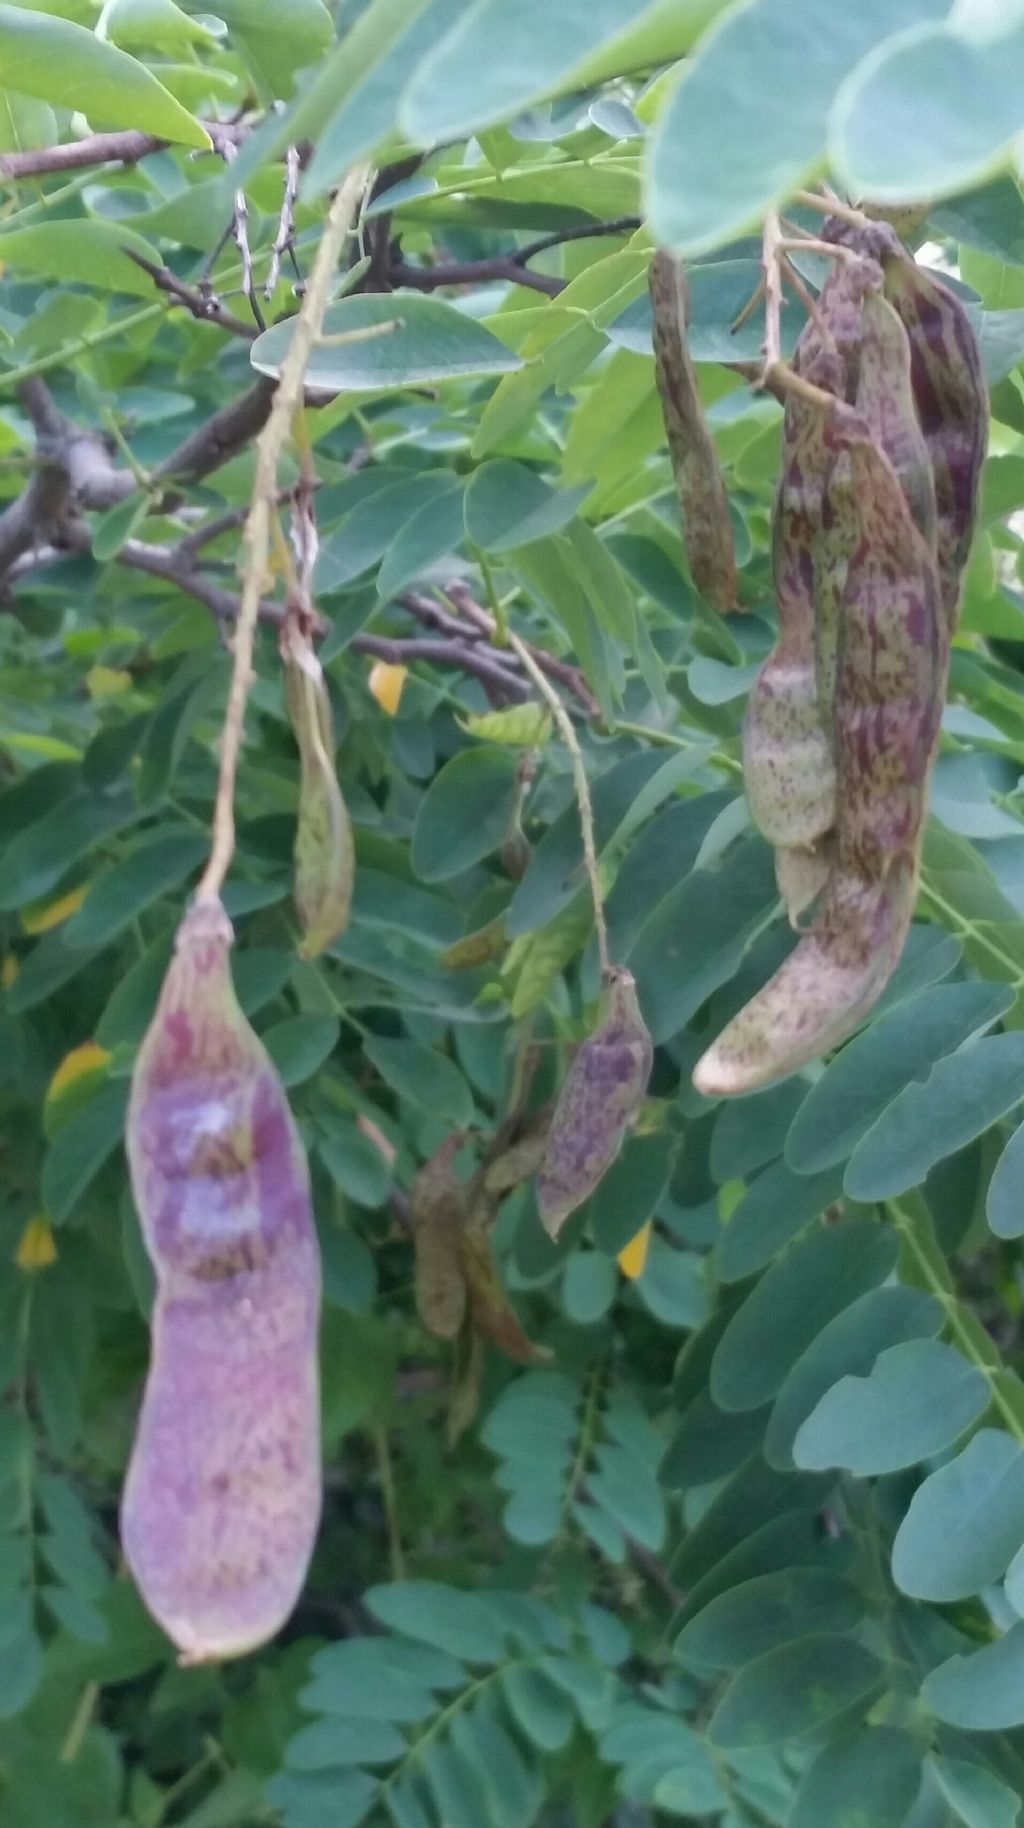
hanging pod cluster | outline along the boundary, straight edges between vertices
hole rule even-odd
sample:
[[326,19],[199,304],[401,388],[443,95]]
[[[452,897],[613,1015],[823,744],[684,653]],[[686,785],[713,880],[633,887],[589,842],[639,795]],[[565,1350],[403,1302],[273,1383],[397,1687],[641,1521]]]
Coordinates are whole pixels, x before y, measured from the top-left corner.
[[189,1663],[241,1654],[273,1635],[295,1606],[317,1531],[321,1495],[317,1355],[320,1268],[305,1154],[274,1065],[237,1004],[230,971],[231,926],[218,899],[198,899],[182,922],[155,1016],[137,1057],[128,1116],[127,1145],[134,1197],[157,1280],[150,1370],[122,1502],[121,1535],[129,1566],[147,1604]]
[[782,469],[773,522],[773,555],[780,637],[752,689],[744,730],[744,775],[753,818],[775,848],[779,887],[794,923],[811,909],[809,928],[779,970],[730,1023],[697,1064],[693,1083],[708,1096],[737,1095],[770,1085],[847,1038],[880,996],[901,955],[917,897],[922,839],[962,580],[971,541],[987,428],[987,398],[977,344],[964,307],[948,287],[918,267],[887,224],[827,222],[824,235],[836,248],[836,261],[797,347],[792,367],[810,388],[787,397]]

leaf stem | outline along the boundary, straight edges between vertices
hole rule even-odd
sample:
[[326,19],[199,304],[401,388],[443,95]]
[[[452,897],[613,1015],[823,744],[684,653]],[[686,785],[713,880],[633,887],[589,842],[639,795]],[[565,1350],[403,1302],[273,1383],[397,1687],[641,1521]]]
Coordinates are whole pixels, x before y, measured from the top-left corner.
[[199,900],[218,898],[233,857],[235,842],[234,796],[247,700],[252,679],[254,639],[270,552],[271,517],[276,508],[278,466],[297,409],[302,403],[306,367],[321,330],[330,289],[340,254],[364,190],[367,166],[354,166],[335,194],[282,367],[269,416],[257,440],[255,477],[242,539],[246,554],[239,611],[234,636],[234,663],[224,723],[210,857],[196,892]]
[[577,736],[563,702],[546,677],[527,646],[515,632],[508,628],[507,640],[536,687],[548,704],[571,759],[582,837],[584,863],[592,899],[599,960],[602,977],[607,978],[611,970],[611,965],[594,829],[593,809],[584,760]]

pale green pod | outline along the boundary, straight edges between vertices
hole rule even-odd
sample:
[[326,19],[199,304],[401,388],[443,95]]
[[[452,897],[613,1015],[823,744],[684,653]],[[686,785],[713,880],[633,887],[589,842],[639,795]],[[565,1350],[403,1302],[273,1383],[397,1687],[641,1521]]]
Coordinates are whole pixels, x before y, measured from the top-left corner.
[[287,704],[300,755],[300,791],[294,855],[295,866],[294,897],[302,928],[300,956],[313,959],[342,935],[349,921],[354,880],[355,857],[351,823],[336,774],[333,723],[330,702],[320,663],[307,640],[286,626],[281,638]]

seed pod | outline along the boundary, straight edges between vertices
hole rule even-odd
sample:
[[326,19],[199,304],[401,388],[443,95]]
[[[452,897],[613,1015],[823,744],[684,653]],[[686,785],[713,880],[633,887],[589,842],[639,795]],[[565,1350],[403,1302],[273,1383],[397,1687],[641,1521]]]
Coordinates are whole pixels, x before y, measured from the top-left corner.
[[502,1286],[491,1244],[489,1225],[471,1220],[463,1232],[461,1240],[461,1261],[474,1329],[479,1336],[490,1341],[516,1363],[535,1364],[548,1362],[552,1356],[549,1349],[537,1345],[528,1338]]
[[354,848],[351,824],[335,771],[333,722],[329,698],[320,663],[307,638],[290,618],[283,624],[281,646],[288,709],[300,754],[300,793],[295,845],[295,900],[303,931],[300,956],[313,959],[344,932],[348,924],[354,880]]
[[242,1654],[274,1635],[296,1603],[315,1537],[321,1503],[317,1352],[320,1271],[305,1155],[274,1066],[237,1004],[228,963],[232,929],[218,900],[197,902],[183,920],[155,1015],[137,1057],[128,1115],[127,1148],[135,1200],[157,1281],[150,1370],[123,1497],[120,1532],[128,1563],[148,1607],[190,1663]]
[[728,497],[718,456],[706,422],[687,342],[689,292],[682,263],[667,251],[655,252],[648,271],[653,313],[653,335],[657,389],[660,396],[682,520],[684,540],[692,578],[700,593],[723,612],[737,608],[736,560]]
[[[778,885],[793,923],[822,889],[828,868],[820,845],[833,824],[836,805],[830,679],[823,690],[820,670],[834,673],[836,629],[835,599],[856,534],[838,523],[831,494],[836,455],[829,440],[828,409],[793,392],[786,401],[782,466],[773,519],[773,564],[780,637],[751,690],[744,721],[743,756],[745,786],[754,822],[776,848]],[[865,303],[882,285],[878,263],[848,258],[837,263],[823,286],[817,314],[807,322],[794,355],[794,370],[817,387],[843,401],[857,372]]]
[[653,1060],[653,1044],[638,1007],[634,979],[629,971],[617,967],[610,975],[605,1010],[596,1029],[577,1051],[558,1097],[537,1182],[538,1209],[543,1224],[552,1236],[557,1236],[566,1218],[593,1192],[619,1153],[628,1125],[636,1115],[645,1094]]
[[848,450],[861,535],[845,581],[835,703],[838,773],[836,852],[819,923],[697,1063],[693,1083],[708,1096],[736,1095],[773,1083],[846,1038],[875,1003],[899,958],[914,908],[928,782],[938,737],[948,655],[935,554],[917,528],[895,471],[858,414],[840,407],[836,434]]
[[466,1311],[466,1290],[461,1261],[461,1240],[465,1219],[464,1191],[454,1169],[454,1160],[465,1141],[465,1132],[456,1132],[446,1138],[432,1158],[417,1173],[410,1194],[410,1216],[415,1252],[415,1288],[417,1311],[425,1328],[439,1338],[454,1339],[459,1334]]
[[937,542],[940,577],[949,636],[955,628],[961,585],[976,522],[979,484],[987,445],[988,397],[977,340],[963,304],[939,279],[919,268],[903,248],[885,261],[885,291],[904,324],[910,342],[913,391],[920,423],[932,464],[938,512]]

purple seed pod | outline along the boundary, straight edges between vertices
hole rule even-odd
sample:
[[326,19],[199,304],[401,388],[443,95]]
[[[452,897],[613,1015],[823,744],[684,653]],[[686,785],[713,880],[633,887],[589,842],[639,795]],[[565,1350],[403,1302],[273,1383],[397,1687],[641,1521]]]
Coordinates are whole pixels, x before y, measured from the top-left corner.
[[741,1010],[697,1064],[693,1084],[708,1097],[751,1092],[779,1080],[848,1037],[877,1000],[897,963],[913,913],[929,778],[937,744],[948,657],[936,555],[915,524],[900,479],[858,413],[841,407],[833,417],[836,442],[847,450],[861,535],[844,584],[834,710],[837,760],[837,816],[835,852],[819,921],[760,992]]
[[886,293],[906,328],[911,350],[912,382],[918,416],[933,468],[938,511],[938,557],[948,635],[952,637],[958,614],[961,585],[976,523],[981,473],[987,446],[989,401],[977,339],[962,301],[934,275],[923,271],[902,248],[885,262]]
[[240,1655],[272,1637],[295,1606],[315,1539],[321,1502],[317,1348],[320,1271],[305,1155],[276,1071],[237,1003],[230,973],[231,926],[218,900],[196,902],[181,924],[157,1010],[136,1060],[127,1125],[127,1149],[135,1201],[157,1280],[150,1369],[121,1506],[121,1537],[129,1565],[145,1602],[189,1663]]
[[706,421],[687,341],[689,292],[682,262],[662,249],[653,255],[649,271],[656,377],[681,513],[684,542],[693,581],[703,596],[724,613],[737,608],[737,585],[734,541],[727,493],[718,455]]
[[597,1027],[575,1054],[557,1101],[536,1186],[538,1209],[544,1227],[555,1238],[568,1216],[591,1195],[617,1156],[627,1129],[643,1101],[653,1062],[653,1044],[639,1009],[634,979],[628,970],[616,967],[609,976],[605,1009]]
[[351,823],[336,774],[333,717],[321,666],[309,640],[290,619],[283,625],[281,647],[288,709],[300,756],[300,793],[295,845],[295,876],[294,897],[303,932],[299,955],[308,959],[318,956],[346,930],[350,916],[355,864]]

